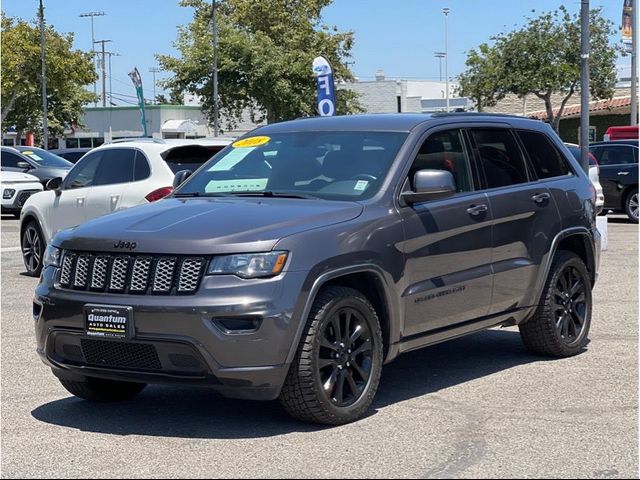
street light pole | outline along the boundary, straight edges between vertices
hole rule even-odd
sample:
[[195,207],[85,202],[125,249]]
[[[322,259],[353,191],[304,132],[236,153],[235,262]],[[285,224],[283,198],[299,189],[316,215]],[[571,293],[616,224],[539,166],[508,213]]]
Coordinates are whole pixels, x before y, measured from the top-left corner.
[[105,52],[109,57],[109,65],[108,69],[109,83],[109,106],[111,107],[113,103],[112,88],[112,73],[111,60],[112,56],[122,56],[118,53],[114,52]]
[[218,41],[217,32],[216,14],[217,4],[217,0],[212,0],[212,18],[211,25],[212,23],[213,60],[212,82],[213,92],[213,121],[214,137],[219,136],[218,86],[217,52],[217,45]]
[[[91,45],[92,61],[95,67],[96,57],[94,43],[95,45],[94,28],[94,17],[99,16],[106,16],[105,12],[99,11],[101,12],[91,12],[80,14],[79,17],[84,18],[89,17],[91,20],[91,29],[92,43]],[[94,95],[97,96],[97,82],[94,82]],[[98,105],[94,100],[94,107]]]
[[583,168],[587,173],[589,170],[589,161],[588,157],[589,151],[589,111],[590,89],[589,62],[590,51],[589,16],[589,0],[581,0],[581,104],[580,127],[580,137],[581,163]]
[[445,62],[445,69],[446,91],[446,112],[450,112],[450,96],[449,87],[448,64],[448,23],[447,21],[450,10],[449,8],[443,8],[443,13],[445,17]]
[[161,71],[162,70],[156,67],[149,68],[149,72],[152,73],[153,77],[153,104],[157,104],[156,89],[156,73],[157,73]]
[[42,80],[42,93],[43,115],[42,119],[43,137],[44,150],[48,149],[48,107],[47,96],[46,73],[46,61],[45,38],[45,25],[43,1],[39,0],[40,35]]

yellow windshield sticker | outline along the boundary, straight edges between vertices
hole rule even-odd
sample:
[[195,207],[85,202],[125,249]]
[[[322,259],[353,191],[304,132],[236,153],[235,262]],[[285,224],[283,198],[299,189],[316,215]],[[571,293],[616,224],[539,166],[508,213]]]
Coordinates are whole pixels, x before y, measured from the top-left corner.
[[264,145],[268,143],[271,139],[267,136],[254,136],[256,137],[251,137],[239,140],[232,144],[233,148],[238,148],[255,147]]

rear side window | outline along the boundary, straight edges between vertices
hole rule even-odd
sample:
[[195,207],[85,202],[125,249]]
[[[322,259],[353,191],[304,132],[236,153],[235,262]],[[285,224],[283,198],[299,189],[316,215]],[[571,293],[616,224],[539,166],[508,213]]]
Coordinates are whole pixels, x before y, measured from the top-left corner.
[[148,178],[151,174],[151,173],[148,161],[145,155],[141,151],[136,151],[134,171],[134,181],[140,181]]
[[631,164],[639,162],[637,158],[634,154],[634,147],[626,145],[602,145],[591,149],[593,154],[596,156],[599,164],[604,166],[611,165]]
[[529,181],[526,165],[523,156],[511,131],[507,129],[472,129],[470,132],[478,152],[481,166],[485,174],[487,188],[494,188],[525,183]]
[[136,149],[129,149],[113,148],[113,149],[104,149],[101,163],[94,186],[126,183],[133,181],[135,163]]
[[566,175],[570,173],[569,167],[565,158],[545,134],[539,132],[527,131],[518,131],[518,134],[531,160],[534,171],[539,179],[544,179]]
[[95,152],[85,156],[73,167],[65,179],[65,189],[85,188],[93,185],[103,152]]

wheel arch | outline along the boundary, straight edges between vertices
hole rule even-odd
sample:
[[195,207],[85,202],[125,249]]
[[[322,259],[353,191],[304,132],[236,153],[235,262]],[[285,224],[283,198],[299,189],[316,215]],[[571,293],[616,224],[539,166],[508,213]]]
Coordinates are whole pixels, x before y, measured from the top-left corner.
[[318,294],[322,288],[333,285],[349,287],[359,291],[370,300],[378,315],[383,335],[384,353],[385,364],[397,356],[397,339],[399,334],[397,304],[393,300],[390,288],[381,269],[374,265],[354,265],[325,272],[316,278],[306,297],[293,343],[287,358],[287,363],[291,363],[301,338],[309,313]]

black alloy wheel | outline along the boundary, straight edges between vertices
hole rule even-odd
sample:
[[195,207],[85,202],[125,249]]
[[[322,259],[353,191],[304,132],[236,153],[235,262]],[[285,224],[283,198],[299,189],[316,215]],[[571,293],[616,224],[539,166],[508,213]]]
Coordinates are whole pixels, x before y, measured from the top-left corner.
[[558,333],[568,347],[571,347],[580,341],[582,332],[585,325],[585,320],[588,308],[587,303],[586,285],[582,276],[574,266],[567,266],[560,274],[556,283],[554,291],[553,309],[555,316],[555,325]]
[[337,310],[326,324],[322,333],[321,344],[318,354],[317,369],[325,392],[333,404],[339,407],[346,407],[354,404],[362,395],[371,377],[373,361],[371,331],[362,314],[357,310],[348,307]]
[[43,237],[39,228],[35,221],[30,221],[24,230],[22,237],[22,252],[24,264],[28,275],[33,276],[37,276],[41,273],[45,246]]

